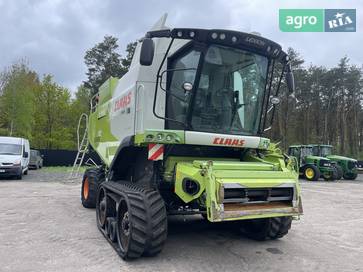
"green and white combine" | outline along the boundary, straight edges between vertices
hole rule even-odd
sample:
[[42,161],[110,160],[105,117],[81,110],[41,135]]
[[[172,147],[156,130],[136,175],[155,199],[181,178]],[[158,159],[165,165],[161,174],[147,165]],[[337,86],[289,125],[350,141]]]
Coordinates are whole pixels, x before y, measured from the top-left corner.
[[[279,45],[258,35],[226,30],[212,30],[179,28],[173,29],[165,28],[165,15],[145,36],[137,46],[130,69],[121,79],[111,78],[104,83],[92,101],[92,109],[89,118],[88,136],[91,148],[97,152],[103,163],[100,167],[86,171],[83,179],[81,196],[83,205],[89,208],[96,207],[98,227],[120,256],[126,259],[155,255],[161,251],[167,236],[167,215],[201,215],[210,222],[238,221],[241,228],[247,236],[260,240],[282,238],[290,228],[292,219],[297,219],[302,213],[302,206],[298,175],[297,161],[285,155],[268,139],[261,136],[271,124],[279,87],[284,78],[291,92],[295,86],[288,58]],[[284,68],[276,75],[278,65]]]

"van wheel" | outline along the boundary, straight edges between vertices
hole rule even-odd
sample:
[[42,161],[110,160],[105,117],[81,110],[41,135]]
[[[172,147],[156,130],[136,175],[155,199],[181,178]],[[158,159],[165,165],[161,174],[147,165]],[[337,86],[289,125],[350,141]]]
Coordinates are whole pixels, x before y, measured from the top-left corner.
[[24,173],[24,175],[28,175],[28,171],[27,169]]

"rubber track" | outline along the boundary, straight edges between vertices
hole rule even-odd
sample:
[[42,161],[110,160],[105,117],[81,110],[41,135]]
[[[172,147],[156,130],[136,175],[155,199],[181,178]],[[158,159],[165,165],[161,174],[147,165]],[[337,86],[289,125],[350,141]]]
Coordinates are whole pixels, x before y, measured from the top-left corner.
[[129,213],[131,218],[133,230],[130,238],[129,249],[127,253],[122,252],[117,243],[110,240],[105,230],[99,226],[98,226],[100,230],[119,255],[124,259],[133,259],[145,255],[150,256],[158,254],[162,249],[167,236],[167,220],[164,202],[158,191],[143,188],[128,182],[106,182],[100,185],[106,189],[107,193],[112,192],[114,196],[117,195],[119,199],[123,198],[128,200],[129,206]]

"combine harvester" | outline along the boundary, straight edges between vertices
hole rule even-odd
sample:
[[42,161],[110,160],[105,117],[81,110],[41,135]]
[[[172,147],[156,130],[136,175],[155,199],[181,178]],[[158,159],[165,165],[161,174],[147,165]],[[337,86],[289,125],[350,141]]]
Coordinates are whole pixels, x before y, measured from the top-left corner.
[[237,221],[247,236],[258,240],[277,239],[287,234],[293,220],[303,213],[298,177],[297,161],[283,154],[269,139],[262,137],[264,132],[270,128],[281,82],[284,77],[291,92],[294,88],[294,82],[288,57],[278,44],[257,35],[227,30],[213,30],[178,28],[173,29],[165,28],[165,15],[145,36],[137,46],[129,72],[120,79],[111,78],[104,83],[92,103],[91,113],[89,117],[88,138],[91,148],[97,152],[103,163],[100,167],[86,170],[82,182],[81,199],[84,207],[96,209],[98,228],[122,258],[127,259],[156,255],[160,252],[167,237],[167,215],[201,215],[210,222]]

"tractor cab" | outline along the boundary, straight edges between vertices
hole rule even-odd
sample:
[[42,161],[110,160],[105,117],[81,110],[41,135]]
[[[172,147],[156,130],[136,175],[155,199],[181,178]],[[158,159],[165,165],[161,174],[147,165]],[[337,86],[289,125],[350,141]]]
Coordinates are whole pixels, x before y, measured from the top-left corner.
[[313,150],[313,154],[316,156],[326,157],[332,155],[332,150],[333,146],[331,145],[312,145]]
[[336,170],[329,159],[319,156],[319,154],[315,153],[314,146],[312,145],[294,145],[289,147],[288,152],[289,155],[296,157],[299,163],[299,168],[300,176],[310,181],[316,181],[321,177],[327,180],[335,180],[337,176]]
[[344,179],[353,180],[357,178],[358,172],[358,165],[357,160],[348,157],[336,155],[333,155],[333,146],[331,145],[327,145],[321,144],[323,145],[313,145],[313,148],[314,154],[323,157],[328,158],[336,169],[338,174],[337,175],[337,179],[341,179],[343,177]]

